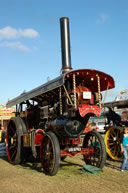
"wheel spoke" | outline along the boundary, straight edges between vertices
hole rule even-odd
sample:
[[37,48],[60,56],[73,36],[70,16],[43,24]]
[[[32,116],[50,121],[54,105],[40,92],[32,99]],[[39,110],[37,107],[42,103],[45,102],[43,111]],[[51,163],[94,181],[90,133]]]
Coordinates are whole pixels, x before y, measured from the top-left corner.
[[110,142],[112,143],[108,143],[109,146],[114,145],[114,143]]
[[114,137],[113,132],[112,134],[111,132],[110,137],[112,137],[113,140]]
[[9,145],[9,150],[16,148],[16,146],[15,145],[11,145],[10,147]]
[[118,131],[115,132],[113,129],[112,132],[114,135],[114,137],[118,135],[117,134],[116,132]]
[[15,134],[16,131],[14,130],[12,126],[11,125],[9,129]]
[[15,150],[11,155],[11,159],[13,160],[16,155],[17,151]]
[[113,143],[113,139],[108,139],[108,141],[112,141]]

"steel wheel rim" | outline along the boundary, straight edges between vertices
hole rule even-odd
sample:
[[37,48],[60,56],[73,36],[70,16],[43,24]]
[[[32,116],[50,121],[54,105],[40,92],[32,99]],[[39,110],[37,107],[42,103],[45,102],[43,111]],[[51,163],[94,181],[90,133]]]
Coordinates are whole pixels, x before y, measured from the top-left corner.
[[89,147],[93,148],[93,153],[89,155],[91,156],[88,157],[84,156],[85,161],[89,162],[91,165],[99,167],[98,166],[100,165],[101,159],[101,148],[100,141],[97,137],[97,136],[93,134],[89,134],[89,135],[84,144],[84,147],[88,147],[89,149]]
[[52,141],[50,135],[49,137],[48,135],[44,137],[42,143],[41,158],[41,160],[42,166],[45,172],[48,173],[52,172],[55,164],[55,149]]
[[106,133],[105,135],[105,139],[106,149],[109,156],[114,160],[121,160],[123,156],[121,152],[120,143],[120,136],[122,131],[121,130],[119,127],[111,127],[113,128],[109,128]]
[[7,136],[7,142],[8,146],[7,147],[7,151],[9,158],[11,162],[14,162],[15,159],[17,154],[18,141],[18,137],[16,132],[16,128],[15,124],[12,123],[14,122],[11,122],[8,127]]

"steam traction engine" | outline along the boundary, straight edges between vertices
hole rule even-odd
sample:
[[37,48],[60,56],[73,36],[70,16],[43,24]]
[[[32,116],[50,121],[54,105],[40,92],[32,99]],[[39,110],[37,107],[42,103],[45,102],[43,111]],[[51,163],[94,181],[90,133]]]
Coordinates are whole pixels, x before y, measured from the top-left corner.
[[[67,156],[67,155],[72,157],[78,154],[83,154],[84,162],[98,167],[103,168],[106,158],[106,150],[104,142],[100,134],[93,130],[92,131],[87,128],[89,117],[94,115],[99,116],[101,111],[101,91],[113,88],[114,86],[114,81],[112,77],[102,72],[95,70],[84,69],[72,70],[70,52],[69,29],[69,22],[68,18],[60,18],[61,36],[62,58],[62,74],[55,79],[44,84],[37,88],[25,93],[12,100],[7,103],[7,108],[16,105],[16,117],[12,117],[9,122],[7,132],[7,151],[9,162],[13,164],[20,164],[31,154],[36,158],[40,156],[42,166],[45,173],[49,175],[54,175],[57,173],[59,166],[59,161]],[[83,143],[80,142],[80,135],[84,135]]]

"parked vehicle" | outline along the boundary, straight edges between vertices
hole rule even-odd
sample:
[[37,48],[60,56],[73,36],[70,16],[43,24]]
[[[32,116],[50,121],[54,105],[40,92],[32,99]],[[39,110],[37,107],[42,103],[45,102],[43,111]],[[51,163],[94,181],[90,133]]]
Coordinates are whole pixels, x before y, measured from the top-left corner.
[[92,123],[92,128],[97,130],[98,132],[103,133],[105,132],[105,118],[101,119],[102,118],[90,118],[90,120]]
[[104,126],[105,128],[105,121],[103,120],[98,120],[96,123],[96,128],[98,132],[104,133],[105,131]]

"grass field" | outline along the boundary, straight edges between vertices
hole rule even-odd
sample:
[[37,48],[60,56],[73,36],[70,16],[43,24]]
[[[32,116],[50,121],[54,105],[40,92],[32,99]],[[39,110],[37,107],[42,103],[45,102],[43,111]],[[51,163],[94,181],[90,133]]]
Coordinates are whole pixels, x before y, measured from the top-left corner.
[[18,165],[14,166],[8,163],[7,158],[4,159],[0,158],[0,193],[128,193],[128,171],[120,172],[120,168],[121,162],[111,161],[113,160],[107,160],[105,166],[100,174],[90,174],[82,172],[82,168],[84,164],[80,156],[73,158],[68,158],[63,162],[60,163],[60,167],[59,171],[56,176],[51,177],[44,174],[41,167],[41,163],[27,163],[23,165]]

